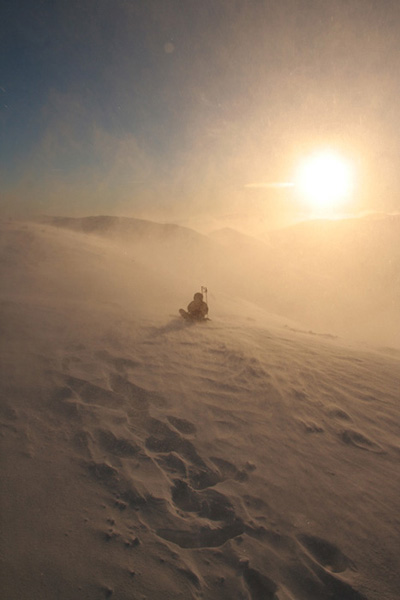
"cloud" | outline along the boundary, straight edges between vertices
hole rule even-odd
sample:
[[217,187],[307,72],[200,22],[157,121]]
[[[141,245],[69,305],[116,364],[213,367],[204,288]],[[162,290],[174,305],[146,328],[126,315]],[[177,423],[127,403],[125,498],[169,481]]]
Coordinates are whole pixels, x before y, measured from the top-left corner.
[[245,185],[244,187],[247,188],[254,188],[261,189],[259,188],[272,189],[287,188],[294,187],[295,184],[290,182],[270,182],[268,183],[264,182],[261,182],[257,183],[250,183]]
[[96,117],[78,94],[57,92],[53,90],[49,95],[47,103],[42,109],[43,133],[32,149],[29,157],[14,184],[9,185],[3,198],[3,209],[7,212],[47,212],[88,214],[102,210],[111,214],[123,206],[134,206],[156,180],[155,163],[133,135],[113,133],[98,125]]

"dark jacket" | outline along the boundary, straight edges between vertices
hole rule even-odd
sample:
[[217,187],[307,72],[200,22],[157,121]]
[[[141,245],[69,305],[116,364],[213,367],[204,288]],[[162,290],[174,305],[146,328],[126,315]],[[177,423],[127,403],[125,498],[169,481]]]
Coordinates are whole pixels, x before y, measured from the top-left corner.
[[192,302],[190,302],[187,308],[189,313],[192,318],[201,320],[207,317],[208,311],[208,306],[203,300],[195,298]]

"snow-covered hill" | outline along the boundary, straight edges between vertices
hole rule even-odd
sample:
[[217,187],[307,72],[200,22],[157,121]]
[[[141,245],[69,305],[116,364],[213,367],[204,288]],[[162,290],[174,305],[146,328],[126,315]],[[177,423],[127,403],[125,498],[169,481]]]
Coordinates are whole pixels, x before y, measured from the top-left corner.
[[100,216],[81,218],[46,217],[45,222],[58,228],[87,233],[117,247],[124,252],[135,257],[146,269],[178,283],[178,292],[190,293],[185,282],[202,282],[219,296],[226,295],[255,303],[263,309],[295,320],[316,331],[327,332],[363,342],[400,348],[400,218],[395,216],[331,221],[310,221],[267,234],[263,241],[230,229],[223,229],[206,236],[187,228],[169,224],[161,224],[138,219]]
[[[284,316],[275,315],[218,282],[222,263],[216,264],[209,296],[212,321],[194,326],[178,319],[177,311],[204,282],[200,269],[175,262],[180,241],[174,238],[174,264],[167,245],[117,243],[114,239],[43,223],[2,222],[1,227],[1,332],[2,568],[2,595],[20,600],[88,598],[244,600],[396,600],[400,589],[398,546],[400,527],[398,507],[400,357],[397,351],[361,348],[330,335],[320,335]],[[164,247],[162,257],[150,256],[149,249]]]
[[393,215],[374,219],[368,218],[306,221],[295,226],[268,232],[262,240],[255,240],[231,230],[216,231],[213,238],[224,244],[224,248],[234,256],[238,249],[240,253],[238,262],[243,263],[244,280],[248,274],[245,293],[271,310],[296,318],[319,330],[326,330],[340,335],[378,344],[393,345],[400,349],[400,225],[400,216]]

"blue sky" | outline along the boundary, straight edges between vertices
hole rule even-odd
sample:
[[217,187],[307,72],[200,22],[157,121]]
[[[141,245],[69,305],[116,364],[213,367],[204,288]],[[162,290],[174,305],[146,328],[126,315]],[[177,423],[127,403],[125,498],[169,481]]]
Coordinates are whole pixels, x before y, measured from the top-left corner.
[[177,219],[197,214],[232,215],[258,214],[272,222],[295,212],[291,188],[254,190],[245,186],[255,181],[290,181],[297,161],[318,146],[332,146],[355,161],[359,177],[355,210],[400,210],[398,163],[400,150],[398,133],[400,122],[400,2],[381,0],[202,0],[15,0],[4,7],[0,34],[0,190],[3,213],[116,214]]

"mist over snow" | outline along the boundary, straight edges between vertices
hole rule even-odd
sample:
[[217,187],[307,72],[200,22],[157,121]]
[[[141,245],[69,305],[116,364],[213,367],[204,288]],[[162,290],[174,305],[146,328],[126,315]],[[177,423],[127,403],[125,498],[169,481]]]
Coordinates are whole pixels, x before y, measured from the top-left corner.
[[[1,434],[2,591],[5,598],[24,600],[116,599],[299,600],[397,600],[400,583],[398,498],[400,441],[399,217],[304,223],[254,238],[226,228],[205,236],[189,228],[130,218],[98,216],[82,218],[46,217],[30,221],[5,219],[0,222]],[[202,286],[207,286],[211,321],[189,324],[178,315]]]
[[[200,234],[190,228],[169,224],[162,224],[140,219],[113,217],[88,217],[80,219],[48,217],[45,222],[69,230],[94,234],[104,240],[112,243],[138,264],[144,265],[154,273],[160,270],[172,289],[165,293],[165,300],[172,295],[179,305],[194,286],[207,285],[217,299],[226,295],[251,302],[268,312],[299,321],[303,326],[346,338],[374,344],[400,347],[400,248],[397,242],[400,237],[400,216],[395,215],[374,219],[316,220],[269,232],[262,238],[256,238],[228,228],[216,230],[210,235]],[[122,276],[121,280],[128,279],[133,283],[134,278]],[[170,305],[173,312],[177,306]]]

